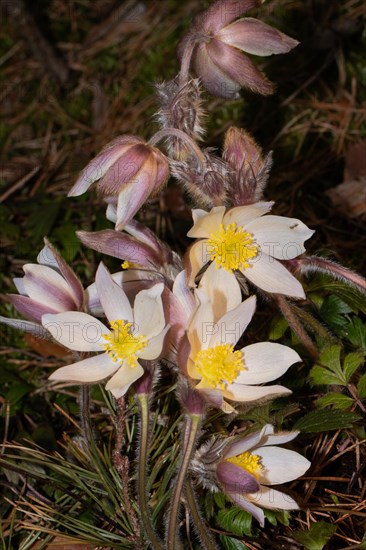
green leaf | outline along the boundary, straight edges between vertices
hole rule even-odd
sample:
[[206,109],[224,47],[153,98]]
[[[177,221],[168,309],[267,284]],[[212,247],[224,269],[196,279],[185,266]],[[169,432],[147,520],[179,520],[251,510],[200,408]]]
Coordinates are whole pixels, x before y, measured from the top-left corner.
[[311,370],[309,375],[310,381],[311,379],[312,384],[321,385],[329,385],[334,384],[343,386],[347,384],[343,376],[339,376],[333,373],[329,370],[325,368],[315,365]]
[[220,540],[222,544],[222,548],[225,550],[248,550],[248,547],[243,543],[238,540],[231,537],[228,537],[224,535],[220,535]]
[[272,322],[271,325],[268,338],[275,341],[281,338],[285,333],[288,327],[288,323],[284,317],[275,317]]
[[345,428],[351,428],[353,423],[361,419],[361,416],[355,413],[351,412],[334,409],[331,410],[327,409],[312,411],[304,416],[295,424],[294,429],[306,433],[315,433]]
[[218,522],[221,527],[230,533],[240,536],[247,535],[251,536],[252,517],[249,513],[236,507],[233,507],[229,509],[224,509],[219,511],[216,517]]
[[335,533],[338,527],[322,521],[321,522],[313,523],[310,528],[308,532],[302,531],[297,531],[293,532],[293,538],[298,542],[304,546],[306,550],[322,550],[324,547]]
[[366,398],[366,373],[362,375],[358,382],[357,387],[358,394],[361,399],[362,399]]
[[316,402],[316,406],[321,408],[329,406],[333,406],[336,410],[337,409],[343,410],[349,408],[353,405],[354,401],[352,398],[343,394],[334,392],[326,395],[320,398]]
[[361,318],[355,317],[351,321],[347,327],[346,333],[346,337],[356,348],[360,348],[362,350],[366,350],[366,324],[362,322]]
[[323,350],[316,365],[312,368],[309,376],[313,383],[322,385],[327,384],[347,385],[347,381],[342,370],[340,360],[341,346],[337,344],[336,345],[326,346]]
[[340,281],[336,281],[329,276],[323,275],[319,275],[314,277],[308,285],[308,292],[311,292],[319,290],[324,290],[338,297],[350,307],[355,313],[359,313],[359,311],[366,313],[366,303],[361,292]]
[[335,329],[343,329],[347,325],[348,321],[344,314],[352,313],[352,309],[343,301],[337,296],[331,295],[326,298],[323,303],[320,309],[320,314],[325,321],[332,327]]
[[356,353],[351,353],[346,356],[343,365],[343,371],[345,375],[345,377],[347,381],[348,382],[356,370],[363,364],[364,360],[364,355],[361,353],[354,352]]

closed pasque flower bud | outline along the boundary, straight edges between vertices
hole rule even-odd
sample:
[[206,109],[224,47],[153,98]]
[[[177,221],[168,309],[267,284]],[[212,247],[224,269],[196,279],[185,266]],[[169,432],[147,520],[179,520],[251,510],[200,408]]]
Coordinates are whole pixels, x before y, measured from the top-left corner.
[[242,13],[261,5],[261,0],[219,0],[206,11],[196,17],[189,33],[181,42],[179,53],[183,59],[185,52],[192,52],[192,62],[195,72],[200,78],[205,88],[214,95],[229,99],[235,99],[240,88],[243,87],[265,95],[273,93],[274,85],[266,77],[243,52],[260,56],[268,56],[274,54],[286,53],[297,45],[297,41],[266,24],[253,18],[245,18],[234,20]]
[[77,196],[86,192],[93,183],[97,181],[97,192],[108,201],[112,198],[116,198],[117,202],[116,229],[121,229],[128,223],[148,198],[158,192],[166,182],[169,176],[169,167],[167,159],[159,149],[151,146],[142,139],[131,135],[124,135],[117,138],[105,147],[86,167],[67,196]]

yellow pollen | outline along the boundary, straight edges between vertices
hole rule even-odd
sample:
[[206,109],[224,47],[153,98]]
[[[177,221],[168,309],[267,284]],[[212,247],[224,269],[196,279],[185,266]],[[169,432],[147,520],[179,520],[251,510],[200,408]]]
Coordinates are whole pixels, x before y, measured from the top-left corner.
[[137,363],[137,352],[144,348],[148,342],[146,337],[142,335],[134,336],[131,331],[132,323],[121,320],[110,321],[111,333],[109,334],[102,334],[103,338],[109,342],[103,345],[104,349],[111,357],[114,362],[126,360],[130,367],[135,367]]
[[129,269],[131,267],[131,263],[129,261],[125,260],[121,265],[122,269]]
[[231,223],[225,228],[222,223],[219,230],[211,234],[207,241],[208,249],[211,259],[216,262],[216,268],[222,267],[229,272],[239,269],[247,268],[251,267],[250,260],[254,258],[258,255],[259,247],[255,242],[252,234],[246,231],[235,223]]
[[233,383],[241,371],[245,369],[243,358],[243,353],[240,351],[233,351],[233,346],[229,344],[222,344],[206,350],[202,350],[196,355],[195,364],[197,370],[202,377],[202,380],[213,388],[219,388],[223,389],[228,384]]
[[260,463],[260,458],[258,455],[254,455],[249,452],[245,452],[236,456],[226,459],[227,461],[236,465],[242,468],[251,474],[258,479],[260,477],[263,467]]

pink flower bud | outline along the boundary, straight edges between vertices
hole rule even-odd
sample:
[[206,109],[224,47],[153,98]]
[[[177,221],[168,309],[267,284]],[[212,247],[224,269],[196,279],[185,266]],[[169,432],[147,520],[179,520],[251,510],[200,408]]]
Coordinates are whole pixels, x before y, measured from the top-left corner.
[[181,57],[193,46],[192,63],[195,71],[208,91],[214,95],[229,99],[236,98],[241,87],[248,88],[252,91],[266,95],[273,93],[274,86],[249,58],[240,52],[263,56],[287,52],[296,46],[298,42],[266,24],[252,18],[245,18],[234,21],[243,12],[261,5],[261,0],[218,0],[205,12],[195,18],[190,32],[180,44],[179,53]]

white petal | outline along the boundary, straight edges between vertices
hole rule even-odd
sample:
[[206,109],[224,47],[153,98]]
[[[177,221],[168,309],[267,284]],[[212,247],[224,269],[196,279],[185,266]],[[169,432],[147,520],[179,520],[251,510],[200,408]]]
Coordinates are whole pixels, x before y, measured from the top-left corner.
[[265,214],[270,211],[274,203],[275,202],[258,202],[254,204],[250,205],[241,206],[235,207],[229,210],[225,215],[223,221],[224,225],[226,226],[231,223],[235,223],[239,226],[246,228],[246,224],[251,221]]
[[305,294],[301,284],[280,262],[262,252],[253,262],[249,268],[241,270],[244,276],[256,286],[267,292],[281,294],[297,298],[305,299]]
[[23,295],[27,295],[24,284],[23,277],[18,277],[20,278],[13,278],[13,282],[19,294]]
[[301,477],[309,468],[311,464],[308,460],[298,453],[290,450],[275,446],[263,446],[255,449],[255,455],[257,455],[261,458],[260,462],[264,469],[263,474],[261,474],[261,483],[263,483],[271,485],[285,483]]
[[286,443],[291,441],[296,438],[299,434],[300,432],[295,430],[294,431],[288,432],[277,432],[276,434],[272,434],[266,435],[260,443],[261,446],[274,445],[278,445]]
[[245,229],[252,234],[264,253],[277,259],[286,260],[292,259],[305,252],[304,241],[311,237],[315,231],[308,228],[304,223],[297,219],[271,215],[269,215],[254,220],[247,224]]
[[207,240],[201,240],[194,243],[189,249],[188,254],[190,265],[187,270],[189,275],[188,282],[189,286],[194,287],[195,285],[195,278],[198,273],[205,264],[209,261],[211,257],[207,251]]
[[119,362],[113,362],[110,356],[106,353],[102,353],[75,363],[57,369],[48,379],[53,380],[86,383],[97,382],[101,381],[113,374],[119,367]]
[[123,290],[113,279],[111,275],[103,263],[100,263],[96,275],[96,286],[102,307],[109,321],[124,320],[124,321],[133,322],[133,313],[128,298]]
[[29,297],[38,302],[48,304],[53,310],[64,311],[70,309],[74,309],[75,305],[73,296],[67,283],[63,277],[51,267],[43,265],[33,264],[25,264],[23,268],[25,275],[23,279],[24,289]]
[[225,206],[219,206],[215,207],[209,212],[199,209],[193,209],[192,213],[194,225],[187,234],[188,237],[195,238],[205,238],[210,236],[210,234],[220,229],[220,226],[222,222],[225,210]]
[[277,490],[275,490],[269,487],[261,486],[260,490],[256,493],[246,494],[245,496],[251,503],[261,507],[270,509],[289,510],[298,510],[299,508],[298,504],[288,495]]
[[225,398],[235,401],[242,402],[250,402],[269,398],[274,399],[279,396],[290,395],[292,391],[280,385],[264,386],[246,386],[242,384],[237,384],[236,383],[229,385],[222,391]]
[[214,317],[216,321],[228,311],[233,309],[241,303],[241,291],[240,286],[236,279],[235,275],[221,268],[217,269],[214,261],[207,269],[203,275],[199,284],[199,288],[204,291],[211,301],[213,305]]
[[172,292],[179,302],[186,316],[187,320],[190,318],[196,307],[195,299],[191,289],[188,287],[187,276],[186,270],[182,270],[176,277],[173,284]]
[[256,304],[256,297],[253,295],[248,298],[232,310],[227,312],[216,324],[216,330],[210,338],[209,347],[213,347],[222,344],[226,344],[235,345],[245,330],[254,315]]
[[159,334],[165,326],[165,319],[161,295],[164,289],[164,283],[158,283],[149,289],[140,291],[136,296],[134,304],[134,320],[138,334],[143,335],[148,339]]
[[143,359],[152,360],[158,358],[162,352],[165,336],[170,328],[170,326],[166,326],[164,330],[158,335],[151,338],[148,343],[147,346],[137,353],[137,356]]
[[119,369],[114,376],[110,379],[106,385],[106,389],[110,391],[115,398],[122,397],[126,392],[132,383],[134,382],[143,375],[144,371],[142,367],[138,362],[135,367],[131,367],[125,362]]
[[56,314],[47,314],[42,316],[42,324],[52,335],[55,340],[69,349],[77,351],[103,351],[102,347],[104,340],[102,334],[109,334],[110,330],[102,323],[97,319],[85,313],[72,311]]
[[214,320],[214,316],[212,304],[206,295],[197,288],[196,295],[200,303],[200,304],[193,315],[187,330],[188,339],[191,345],[191,358],[194,360],[198,352],[202,349],[206,349],[208,348],[211,335],[214,334],[217,329]]
[[301,360],[300,356],[291,348],[280,344],[268,342],[260,342],[241,348],[244,355],[244,363],[247,370],[241,371],[234,383],[249,384],[259,384],[268,382],[274,380],[284,374],[292,364]]

